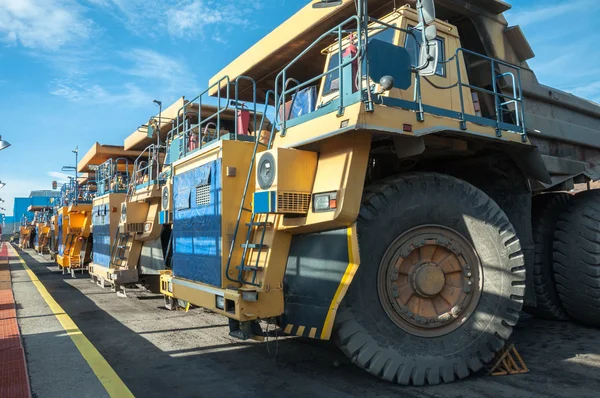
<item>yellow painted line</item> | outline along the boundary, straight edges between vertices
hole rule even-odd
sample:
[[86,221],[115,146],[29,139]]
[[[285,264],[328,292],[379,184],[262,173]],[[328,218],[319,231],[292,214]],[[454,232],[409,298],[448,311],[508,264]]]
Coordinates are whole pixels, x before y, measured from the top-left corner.
[[314,326],[312,329],[311,327],[309,334],[309,338],[315,338],[317,329]]
[[296,333],[297,336],[303,336],[305,328],[305,326],[299,326],[299,327]]
[[117,374],[103,357],[81,331],[74,322],[54,299],[50,294],[34,272],[30,269],[20,255],[15,251],[20,261],[33,283],[52,311],[83,357],[87,362],[107,392],[112,397],[134,397],[134,396]]
[[324,340],[330,339],[333,326],[334,319],[340,304],[346,293],[350,284],[351,283],[359,265],[356,261],[359,258],[356,258],[354,250],[357,245],[354,241],[354,237],[355,225],[347,228],[347,238],[349,263],[334,296],[324,323],[323,329],[321,333],[320,338]]
[[290,324],[289,324],[285,327],[284,332],[284,333],[289,334],[290,334],[292,329],[294,325]]

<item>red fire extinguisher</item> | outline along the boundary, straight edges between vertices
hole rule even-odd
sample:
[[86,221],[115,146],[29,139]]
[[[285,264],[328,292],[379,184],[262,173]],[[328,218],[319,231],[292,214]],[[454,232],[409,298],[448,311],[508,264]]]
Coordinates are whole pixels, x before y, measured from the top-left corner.
[[188,151],[192,151],[198,148],[198,136],[195,134],[191,133],[189,136],[188,141],[189,139],[188,146]]
[[[342,55],[343,59],[350,57],[355,57],[358,51],[355,45],[355,38],[353,33],[350,38],[350,43],[343,52]],[[352,82],[353,92],[356,92],[358,89],[357,84],[356,77],[358,73],[358,57],[352,63]]]

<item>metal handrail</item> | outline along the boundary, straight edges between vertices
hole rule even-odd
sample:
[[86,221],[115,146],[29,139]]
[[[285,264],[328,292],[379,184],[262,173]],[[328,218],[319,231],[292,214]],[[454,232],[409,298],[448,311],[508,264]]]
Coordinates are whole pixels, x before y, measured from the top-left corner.
[[[256,156],[258,152],[258,147],[261,143],[260,140],[266,118],[266,114],[269,102],[269,97],[275,93],[271,90],[268,90],[265,95],[265,100],[264,109],[259,127],[259,135],[256,137],[250,162],[250,167],[247,176],[238,213],[236,225],[234,229],[232,242],[229,250],[225,273],[227,279],[233,282],[240,282],[240,276],[236,279],[229,276],[229,271],[234,250],[236,238],[238,233],[243,213],[245,209],[244,204],[253,175],[252,170],[256,160]],[[271,130],[271,135],[268,142],[267,149],[269,149],[272,142],[272,138],[274,134],[275,126],[273,122]],[[247,249],[245,248],[241,258],[243,259]]]
[[128,200],[132,196],[143,177],[147,175],[149,184],[159,182],[159,177],[161,170],[161,166],[159,159],[160,155],[166,147],[162,145],[152,144],[146,147],[134,162],[134,166],[132,175],[129,181]]
[[[524,104],[523,92],[521,78],[521,68],[517,66],[504,61],[500,60],[462,48],[458,48],[455,53],[458,79],[459,96],[461,107],[461,122],[465,128],[465,104],[463,92],[463,88],[467,88],[494,96],[496,115],[496,132],[499,137],[502,135],[501,122],[502,124],[502,107],[511,103],[515,103],[515,125],[521,129],[520,133],[525,142],[527,138],[527,134],[525,122]],[[465,83],[462,81],[459,53],[467,54],[489,61],[491,68],[492,84],[493,90],[489,90],[484,88]],[[498,90],[498,84],[497,80],[507,76],[512,78],[513,97],[503,93]],[[499,65],[512,69],[518,73],[516,79],[513,72],[507,72],[497,75],[496,68]],[[510,100],[502,102],[501,98]]]
[[[129,173],[129,161],[125,158],[118,158],[114,159],[110,158],[99,166],[96,172],[96,176],[95,180],[97,185],[97,192],[102,195],[106,193],[121,191],[121,187],[127,188],[130,176]],[[119,172],[119,164],[125,164],[124,172]]]
[[[362,56],[363,42],[363,36],[360,31],[361,22],[358,16],[354,15],[323,34],[282,69],[278,74],[275,80],[275,105],[276,109],[275,116],[274,125],[279,126],[279,131],[285,132],[287,119],[285,117],[282,123],[278,121],[281,104],[285,106],[286,100],[286,96],[293,91],[297,92],[301,89],[307,87],[320,79],[333,73],[337,70],[339,77],[339,87],[343,88],[343,69],[354,62],[357,59]],[[286,72],[312,49],[332,34],[337,34],[338,38],[339,51],[338,52],[339,62],[337,67],[320,74],[296,86],[292,89],[285,90],[285,82],[287,82],[287,77]],[[355,22],[357,27],[356,29],[358,42],[356,55],[344,62],[342,57],[343,43],[343,35],[346,31],[341,28],[351,22]],[[343,107],[343,96],[340,96],[340,111]],[[362,91],[362,79],[361,79],[359,91]],[[280,92],[280,79],[282,91]]]

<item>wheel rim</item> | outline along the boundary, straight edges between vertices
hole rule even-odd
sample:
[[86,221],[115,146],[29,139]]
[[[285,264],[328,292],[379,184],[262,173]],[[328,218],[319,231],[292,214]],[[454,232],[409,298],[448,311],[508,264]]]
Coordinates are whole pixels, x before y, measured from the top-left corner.
[[380,263],[378,277],[378,292],[381,303],[388,317],[401,329],[411,334],[424,337],[440,336],[451,332],[465,323],[476,307],[481,295],[483,274],[478,255],[468,240],[456,231],[437,225],[426,225],[414,228],[402,234],[389,246]]

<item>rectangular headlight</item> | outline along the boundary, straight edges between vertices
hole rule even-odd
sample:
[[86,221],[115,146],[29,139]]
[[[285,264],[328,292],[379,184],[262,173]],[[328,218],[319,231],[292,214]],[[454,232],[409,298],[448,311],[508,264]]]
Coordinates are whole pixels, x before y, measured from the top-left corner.
[[337,207],[337,192],[329,192],[327,193],[319,193],[313,195],[313,212],[321,212],[334,211]]
[[244,301],[253,302],[257,302],[258,300],[258,292],[254,291],[242,291],[242,300]]
[[216,307],[219,309],[224,310],[225,304],[225,300],[223,296],[215,296],[216,298]]

